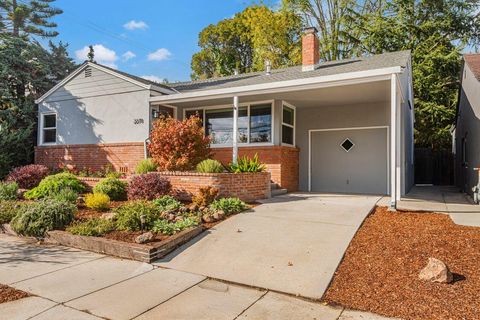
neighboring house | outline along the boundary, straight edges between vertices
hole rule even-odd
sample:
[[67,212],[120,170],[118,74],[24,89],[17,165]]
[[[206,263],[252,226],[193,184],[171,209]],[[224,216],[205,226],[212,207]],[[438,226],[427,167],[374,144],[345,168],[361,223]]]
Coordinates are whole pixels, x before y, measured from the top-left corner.
[[273,181],[290,191],[338,192],[376,194],[391,194],[393,202],[408,191],[413,184],[413,96],[410,51],[403,51],[341,61],[319,62],[317,37],[315,28],[308,28],[302,40],[302,66],[189,82],[160,85],[92,63],[86,63],[38,100],[40,123],[36,162],[51,165],[63,164],[98,168],[108,163],[123,171],[132,171],[136,163],[145,156],[144,147],[152,122],[159,112],[167,113],[180,119],[196,114],[202,118],[206,133],[213,138],[212,147],[216,158],[225,163],[232,160],[233,112],[234,101],[238,101],[238,143],[240,156],[258,154],[271,173]]
[[465,54],[462,71],[461,84],[459,95],[455,128],[453,132],[454,139],[453,140],[455,159],[455,183],[461,190],[472,195],[472,188],[478,184],[478,173],[475,169],[480,167],[480,54]]

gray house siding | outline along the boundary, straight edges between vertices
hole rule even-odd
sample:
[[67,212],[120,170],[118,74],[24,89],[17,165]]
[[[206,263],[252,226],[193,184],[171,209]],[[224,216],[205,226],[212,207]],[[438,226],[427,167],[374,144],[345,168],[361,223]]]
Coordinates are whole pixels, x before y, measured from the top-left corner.
[[[85,77],[85,71],[81,72],[67,83],[54,92],[39,104],[39,115],[53,112],[57,113],[57,144],[89,144],[131,142],[142,142],[148,137],[149,131],[150,110],[149,103],[150,91],[118,77],[94,68],[90,68],[92,72],[90,77]],[[39,135],[39,146],[42,144]]]
[[[455,133],[455,182],[458,187],[465,192],[472,194],[472,188],[478,184],[478,172],[473,169],[480,166],[480,81],[477,80],[466,63],[463,68],[462,79],[462,85],[459,100],[458,112]],[[465,139],[465,155],[463,156],[462,139]]]

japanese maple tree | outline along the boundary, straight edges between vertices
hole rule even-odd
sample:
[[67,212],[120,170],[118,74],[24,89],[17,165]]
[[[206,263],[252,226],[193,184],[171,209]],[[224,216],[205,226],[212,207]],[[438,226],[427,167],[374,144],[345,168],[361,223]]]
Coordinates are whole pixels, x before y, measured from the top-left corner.
[[191,117],[182,121],[169,117],[165,118],[161,118],[154,123],[150,136],[150,143],[148,147],[151,156],[158,165],[158,170],[169,171],[180,171],[193,170],[198,163],[211,156],[210,142],[210,138],[205,136],[204,130],[201,121],[198,117]]

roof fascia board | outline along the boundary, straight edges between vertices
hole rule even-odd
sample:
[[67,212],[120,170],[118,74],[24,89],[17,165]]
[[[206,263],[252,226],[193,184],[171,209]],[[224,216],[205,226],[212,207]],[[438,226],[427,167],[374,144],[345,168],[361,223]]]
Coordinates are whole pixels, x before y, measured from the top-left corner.
[[161,103],[163,102],[176,103],[203,100],[207,98],[226,98],[234,96],[232,95],[242,96],[254,94],[274,93],[281,92],[329,87],[384,80],[390,79],[391,74],[404,72],[401,67],[392,67],[358,72],[353,72],[341,74],[291,80],[274,82],[236,87],[198,91],[162,96],[151,97],[149,102],[156,103]]
[[166,94],[171,94],[177,92],[173,90],[168,90],[164,88],[158,86],[145,84],[131,78],[123,75],[114,71],[97,64],[89,62],[87,62],[82,66],[80,67],[71,74],[61,81],[41,97],[35,101],[36,105],[44,100],[50,95],[68,82],[72,79],[87,67],[92,67],[116,77],[129,82],[142,88],[149,90],[154,90]]

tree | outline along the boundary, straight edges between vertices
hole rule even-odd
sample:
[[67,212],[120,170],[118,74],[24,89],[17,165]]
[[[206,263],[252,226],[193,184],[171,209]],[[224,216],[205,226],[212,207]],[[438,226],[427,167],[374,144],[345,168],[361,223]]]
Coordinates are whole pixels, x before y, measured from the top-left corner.
[[176,171],[193,170],[199,162],[211,156],[210,143],[210,138],[205,136],[201,121],[198,117],[190,117],[182,121],[169,117],[165,118],[161,118],[155,121],[150,136],[150,142],[148,149],[152,157],[160,170],[169,171]]
[[58,27],[57,24],[51,21],[51,18],[63,12],[62,10],[52,7],[50,4],[56,0],[0,0],[0,16],[1,20],[0,29],[1,33],[11,33],[13,36],[18,37],[24,35],[34,35],[44,37],[55,37],[59,33],[51,29]]
[[478,44],[480,39],[480,19],[478,15],[480,1],[446,0],[391,0],[386,2],[375,12],[365,15],[358,15],[356,18],[359,37],[359,52],[370,53],[381,53],[387,51],[411,50],[414,85],[416,120],[415,131],[416,129],[415,142],[418,147],[449,148],[451,143],[450,128],[454,121],[459,83],[462,51],[467,44]]
[[50,53],[48,61],[49,68],[51,77],[54,82],[58,82],[62,80],[76,68],[79,67],[78,66],[71,57],[69,57],[67,49],[69,45],[60,41],[57,46],[51,41],[49,41],[48,45]]
[[87,55],[88,61],[91,62],[95,62],[94,59],[95,55],[93,45],[89,45],[89,51]]
[[265,61],[269,60],[274,68],[296,65],[301,61],[301,52],[300,41],[302,25],[300,17],[289,10],[285,9],[274,11],[263,5],[253,5],[229,19],[225,19],[214,25],[210,25],[201,31],[199,35],[199,45],[201,50],[192,57],[192,79],[198,79],[209,78],[215,76],[233,75],[236,70],[240,73],[264,70]]

